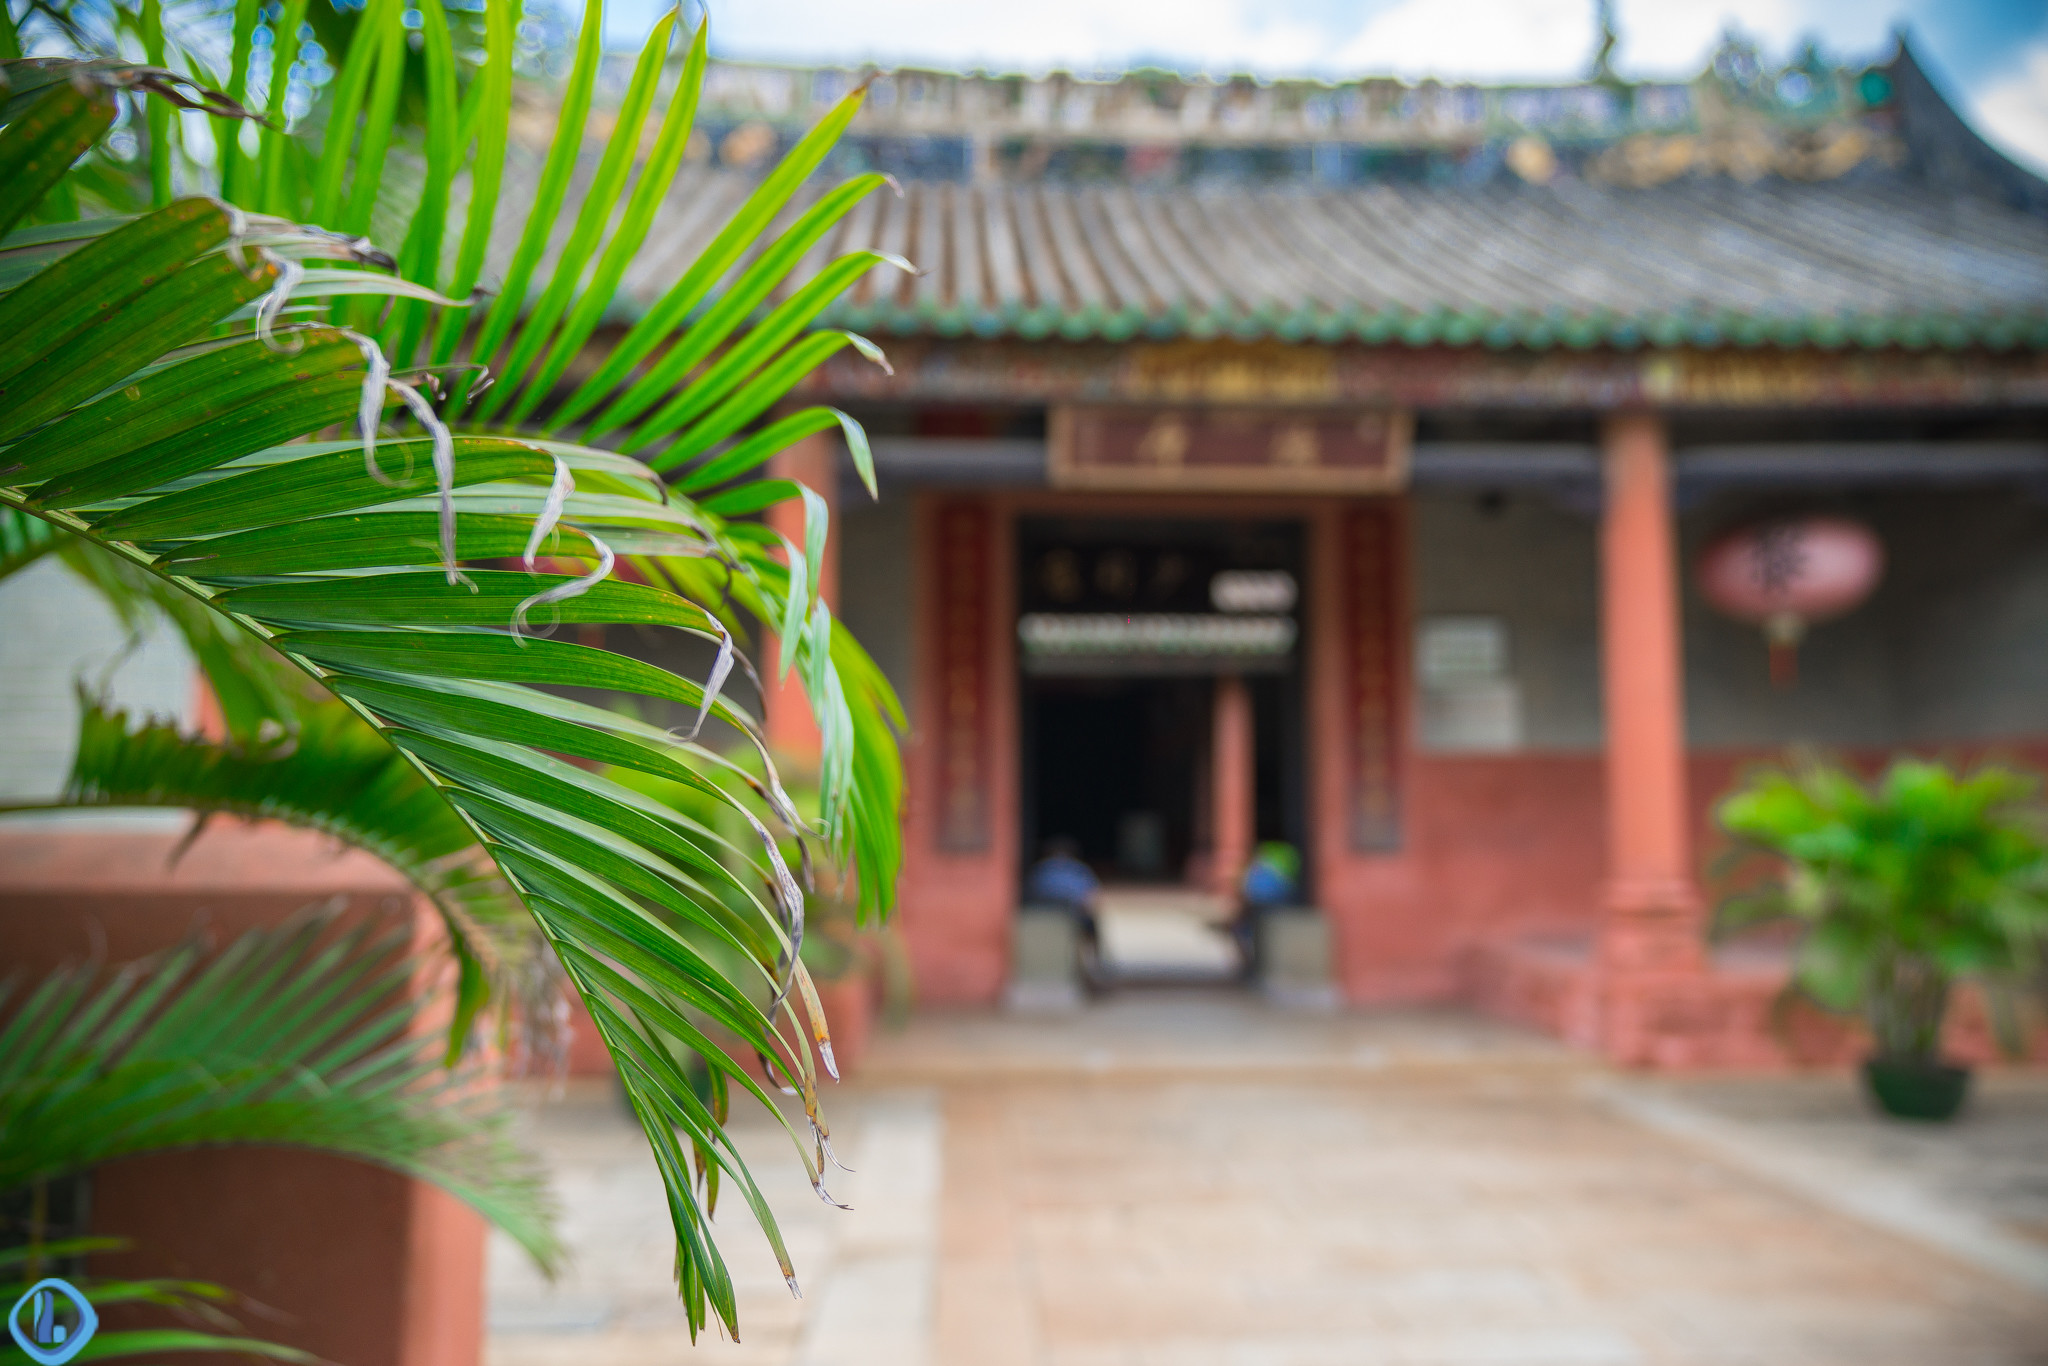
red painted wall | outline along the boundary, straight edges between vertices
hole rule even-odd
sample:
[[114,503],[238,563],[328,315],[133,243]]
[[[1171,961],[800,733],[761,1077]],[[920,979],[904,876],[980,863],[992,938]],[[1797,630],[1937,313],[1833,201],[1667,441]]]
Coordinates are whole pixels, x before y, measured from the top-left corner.
[[[1361,1003],[1451,999],[1466,994],[1465,970],[1471,950],[1492,939],[1549,934],[1588,934],[1598,923],[1605,870],[1605,814],[1600,753],[1538,753],[1495,756],[1411,756],[1408,798],[1408,845],[1399,856],[1361,861],[1321,898],[1340,925],[1341,980],[1348,998]],[[1703,875],[1726,844],[1713,825],[1712,809],[1751,764],[1782,761],[1781,751],[1696,752],[1689,760],[1689,792],[1698,863]],[[1998,757],[2048,773],[2048,739],[1947,746],[1913,746],[1914,752],[1962,763]],[[1885,763],[1885,753],[1869,752],[1846,756],[1871,771]]]
[[1509,756],[1410,756],[1405,847],[1401,854],[1379,860],[1353,860],[1341,884],[1318,896],[1339,925],[1340,975],[1347,997],[1357,1001],[1441,1000],[1461,992],[1463,956],[1474,943],[1502,934],[1589,931],[1597,921],[1605,854],[1604,800],[1598,754],[1532,754]]
[[[238,1315],[253,1335],[289,1344],[345,1366],[474,1366],[481,1356],[485,1238],[482,1219],[450,1195],[392,1172],[323,1155],[272,1148],[225,1147],[184,1151],[112,1162],[95,1174],[91,1198],[93,1232],[133,1240],[133,1250],[92,1258],[96,1275],[189,1277],[223,1284],[275,1311],[278,1316]],[[378,920],[412,925],[422,950],[439,935],[439,923],[397,874],[364,853],[337,854],[331,840],[277,826],[216,823],[174,867],[169,861],[175,834],[0,832],[0,972],[34,974],[96,955],[114,964],[159,951],[204,930],[218,946],[249,928],[277,923],[301,908],[339,897],[345,921]],[[194,1366],[239,1359],[200,1353],[186,1358]]]

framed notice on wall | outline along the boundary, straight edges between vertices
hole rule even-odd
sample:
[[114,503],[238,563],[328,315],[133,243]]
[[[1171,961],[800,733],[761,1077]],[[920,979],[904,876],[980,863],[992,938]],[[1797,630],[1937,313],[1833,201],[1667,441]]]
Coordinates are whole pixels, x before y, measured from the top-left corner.
[[1243,409],[1208,407],[1070,407],[1054,409],[1049,434],[1049,473],[1055,487],[1131,491],[1323,492],[1357,494],[1395,492],[1406,486],[1412,430],[1412,416],[1394,409]]

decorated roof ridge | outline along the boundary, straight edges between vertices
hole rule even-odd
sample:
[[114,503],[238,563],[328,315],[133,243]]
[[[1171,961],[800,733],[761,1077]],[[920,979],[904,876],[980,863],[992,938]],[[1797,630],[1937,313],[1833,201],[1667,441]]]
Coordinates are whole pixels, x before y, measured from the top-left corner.
[[[1342,79],[1182,75],[1152,68],[1090,77],[1058,72],[1037,76],[713,60],[687,154],[697,164],[761,170],[858,83],[871,81],[866,100],[828,166],[836,174],[878,170],[917,180],[1173,183],[1223,182],[1353,184],[1383,180],[1466,184],[1505,177],[1540,183],[1558,177],[1643,186],[1687,174],[1824,179],[1905,161],[1895,67],[1906,48],[1876,62],[1830,62],[1809,48],[1782,66],[1767,63],[1753,46],[1730,38],[1692,78],[1627,80],[1609,73],[1579,81],[1495,83],[1371,76]],[[550,97],[542,93],[521,111],[525,137],[544,141],[554,131]],[[614,99],[623,93],[629,66],[615,57],[603,75]],[[609,133],[608,115],[601,107],[592,118],[592,137]]]
[[[685,160],[714,168],[761,172],[862,78],[874,77],[865,103],[825,167],[834,176],[881,169],[902,180],[1024,183],[1231,184],[1470,184],[1567,180],[1648,188],[1680,177],[1815,180],[1919,170],[1923,159],[1979,163],[1992,178],[2032,178],[1977,139],[1932,86],[1903,39],[1881,64],[1830,63],[1809,50],[1783,67],[1764,64],[1753,47],[1731,41],[1690,81],[1607,78],[1545,84],[1413,83],[1379,76],[1339,82],[1200,78],[1140,71],[1098,81],[1064,75],[1005,77],[713,61]],[[519,141],[543,146],[555,130],[551,95],[529,91],[514,126]],[[612,115],[601,107],[591,116],[590,138],[608,137]]]
[[[1149,141],[1353,141],[1387,145],[1422,145],[1531,131],[1601,139],[1755,119],[1803,127],[1884,108],[1892,101],[1891,55],[1865,62],[1830,63],[1810,47],[1783,66],[1768,65],[1753,45],[1730,38],[1695,77],[1630,79],[1611,75],[1572,81],[1487,81],[1369,75],[1355,77],[1185,74],[1159,68],[1090,73],[1054,71],[1043,74],[960,72],[913,66],[797,64],[713,58],[699,105],[702,117],[808,125],[862,81],[870,82],[868,97],[853,127],[992,135],[1031,133],[1074,139],[1137,137]],[[609,85],[621,91],[630,65],[621,56],[607,73]]]

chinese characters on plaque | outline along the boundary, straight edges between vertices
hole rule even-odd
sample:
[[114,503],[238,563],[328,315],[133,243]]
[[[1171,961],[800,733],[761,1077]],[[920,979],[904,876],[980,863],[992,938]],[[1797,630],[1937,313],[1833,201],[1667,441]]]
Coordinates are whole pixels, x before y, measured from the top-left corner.
[[1408,413],[1392,410],[1315,410],[1072,407],[1054,410],[1050,434],[1050,475],[1055,487],[1110,490],[1367,493],[1395,492],[1405,485],[1412,423]]

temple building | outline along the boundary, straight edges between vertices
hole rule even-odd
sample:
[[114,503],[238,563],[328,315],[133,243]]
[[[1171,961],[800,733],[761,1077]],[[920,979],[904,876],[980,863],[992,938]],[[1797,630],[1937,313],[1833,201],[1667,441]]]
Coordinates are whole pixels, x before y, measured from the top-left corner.
[[[1052,840],[1067,842],[1110,887],[1229,890],[1255,846],[1284,841],[1303,860],[1296,898],[1327,926],[1331,982],[1346,1003],[1472,1002],[1634,1061],[1681,1064],[1771,1057],[1764,1016],[1783,973],[1768,951],[1708,947],[1710,805],[1744,765],[1804,744],[1872,760],[1899,750],[2048,760],[2048,185],[1977,138],[1904,47],[1876,66],[1768,65],[1732,42],[1691,82],[1511,87],[1186,79],[1152,71],[1099,80],[883,73],[817,189],[864,168],[891,172],[902,192],[873,194],[817,249],[813,264],[862,247],[906,257],[920,274],[878,267],[827,316],[885,349],[888,368],[843,350],[802,395],[856,415],[871,436],[882,496],[870,502],[836,441],[814,440],[781,462],[834,501],[833,602],[902,691],[912,721],[900,921],[927,1003],[997,1003],[1010,985],[1026,870]],[[687,262],[772,161],[864,73],[714,63],[688,168],[659,227]],[[804,723],[768,698],[775,742],[800,756]],[[659,261],[627,282],[627,308],[670,284]]]

